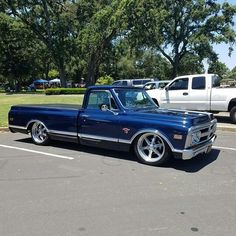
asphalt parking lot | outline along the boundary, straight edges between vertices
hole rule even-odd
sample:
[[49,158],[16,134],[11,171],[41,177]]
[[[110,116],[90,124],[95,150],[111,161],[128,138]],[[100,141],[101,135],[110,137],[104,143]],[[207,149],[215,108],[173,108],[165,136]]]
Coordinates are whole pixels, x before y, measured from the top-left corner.
[[49,146],[43,147],[34,145],[27,135],[6,133],[0,133],[0,235],[8,236],[57,235],[63,236],[86,235],[186,235],[234,235],[236,231],[236,151],[235,132],[218,131],[218,137],[212,151],[208,157],[200,157],[187,161],[176,160],[166,167],[152,167],[138,163],[132,154],[82,147],[75,144],[54,142]]

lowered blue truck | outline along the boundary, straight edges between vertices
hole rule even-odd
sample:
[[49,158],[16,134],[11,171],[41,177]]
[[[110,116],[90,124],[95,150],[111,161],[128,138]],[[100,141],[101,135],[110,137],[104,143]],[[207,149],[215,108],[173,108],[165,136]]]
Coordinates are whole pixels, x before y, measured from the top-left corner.
[[58,140],[74,142],[84,145],[115,150],[125,151],[134,150],[139,161],[146,164],[155,165],[161,165],[169,161],[172,157],[186,160],[203,153],[209,153],[216,136],[216,120],[211,113],[195,112],[190,111],[173,109],[171,110],[159,108],[142,88],[106,86],[92,86],[87,89],[82,106],[65,104],[17,105],[12,106],[9,112],[9,128],[13,133],[16,132],[30,134],[34,143],[40,145],[44,145],[48,144],[50,140]]

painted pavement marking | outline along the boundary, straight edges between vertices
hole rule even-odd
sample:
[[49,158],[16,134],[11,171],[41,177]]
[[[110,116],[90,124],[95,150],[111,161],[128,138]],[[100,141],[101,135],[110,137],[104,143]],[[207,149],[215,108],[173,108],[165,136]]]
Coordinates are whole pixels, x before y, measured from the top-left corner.
[[21,151],[33,153],[39,154],[47,156],[50,156],[63,159],[73,160],[75,158],[61,155],[53,154],[39,151],[28,149],[17,147],[5,145],[0,144],[0,147],[11,149],[19,150]]
[[224,147],[217,146],[213,146],[213,148],[220,149],[228,150],[235,151],[236,151],[236,148]]

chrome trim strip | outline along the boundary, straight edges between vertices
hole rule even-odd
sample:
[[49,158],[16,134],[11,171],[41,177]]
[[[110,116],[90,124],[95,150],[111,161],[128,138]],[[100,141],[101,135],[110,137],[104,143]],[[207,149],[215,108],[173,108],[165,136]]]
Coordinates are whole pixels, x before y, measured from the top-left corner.
[[120,143],[127,144],[131,144],[131,141],[130,140],[120,139],[117,141]]
[[69,132],[54,130],[49,130],[47,131],[51,134],[64,135],[69,136],[73,136],[77,137],[77,133],[73,132]]
[[82,134],[78,134],[78,137],[82,139],[88,139],[92,141],[97,141],[95,140],[104,141],[116,142],[120,141],[116,138],[107,137],[94,135]]
[[147,129],[143,129],[134,134],[131,139],[127,140],[123,139],[112,138],[108,137],[94,135],[82,134],[78,134],[78,137],[84,139],[90,139],[95,141],[97,140],[101,141],[100,140],[106,141],[117,142],[125,144],[129,144],[130,145],[138,135],[144,133],[148,132],[150,133],[154,133],[158,135],[165,140],[173,152],[174,148],[173,145],[171,143],[161,132],[157,130]]
[[26,130],[28,129],[24,126],[8,125],[10,126],[7,127],[12,128],[20,129]]

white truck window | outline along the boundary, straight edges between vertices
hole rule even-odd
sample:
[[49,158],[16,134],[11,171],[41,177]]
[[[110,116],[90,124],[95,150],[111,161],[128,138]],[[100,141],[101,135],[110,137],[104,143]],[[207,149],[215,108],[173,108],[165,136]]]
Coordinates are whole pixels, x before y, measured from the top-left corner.
[[189,79],[187,78],[179,78],[181,79],[177,79],[169,86],[169,90],[187,90],[188,88],[188,83]]
[[192,82],[192,89],[201,90],[201,89],[205,89],[206,85],[206,80],[204,76],[200,76],[202,77],[193,77]]

